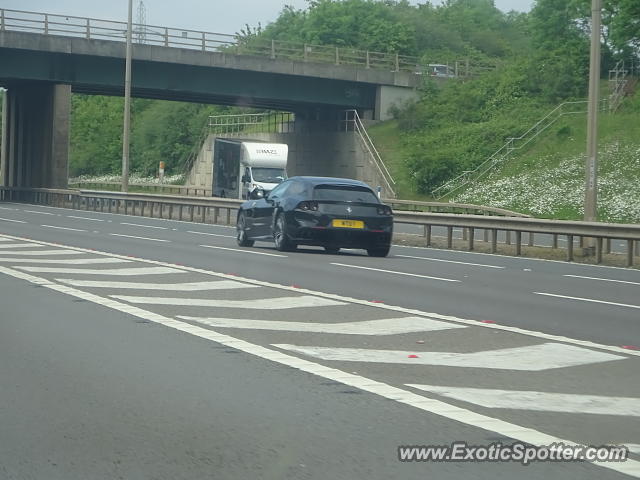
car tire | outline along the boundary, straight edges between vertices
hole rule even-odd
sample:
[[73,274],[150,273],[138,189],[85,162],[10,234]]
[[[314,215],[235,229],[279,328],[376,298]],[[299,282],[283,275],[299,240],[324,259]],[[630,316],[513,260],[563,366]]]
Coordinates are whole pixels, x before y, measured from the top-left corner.
[[390,246],[387,246],[383,247],[379,247],[366,249],[369,256],[374,257],[385,257],[389,254],[390,248]]
[[297,246],[295,243],[291,242],[286,233],[285,223],[283,214],[280,214],[276,219],[274,227],[273,232],[274,241],[276,249],[283,252],[295,250]]
[[337,254],[340,250],[340,248],[338,247],[329,247],[325,246],[324,249],[326,253],[331,254]]
[[242,247],[251,247],[254,245],[254,241],[248,239],[245,228],[245,215],[242,211],[238,217],[236,226],[237,236],[237,244]]

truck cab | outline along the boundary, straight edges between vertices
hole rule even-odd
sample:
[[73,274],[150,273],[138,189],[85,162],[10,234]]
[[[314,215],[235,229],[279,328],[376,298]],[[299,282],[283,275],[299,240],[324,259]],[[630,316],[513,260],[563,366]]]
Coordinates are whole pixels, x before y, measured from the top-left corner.
[[269,192],[280,183],[287,179],[286,169],[279,167],[246,166],[242,178],[242,198],[246,199],[253,198],[262,198],[265,194]]

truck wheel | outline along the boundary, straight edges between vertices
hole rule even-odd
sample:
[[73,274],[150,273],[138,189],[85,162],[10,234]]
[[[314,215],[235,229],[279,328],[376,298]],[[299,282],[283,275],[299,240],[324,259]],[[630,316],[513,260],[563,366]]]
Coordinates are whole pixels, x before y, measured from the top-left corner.
[[251,247],[254,245],[254,241],[248,239],[246,234],[245,227],[245,217],[244,213],[240,213],[238,217],[236,226],[237,234],[237,244],[242,247]]
[[280,214],[277,218],[274,226],[273,235],[276,249],[280,251],[290,251],[295,249],[296,245],[290,241],[286,233],[286,231],[284,219],[284,215]]

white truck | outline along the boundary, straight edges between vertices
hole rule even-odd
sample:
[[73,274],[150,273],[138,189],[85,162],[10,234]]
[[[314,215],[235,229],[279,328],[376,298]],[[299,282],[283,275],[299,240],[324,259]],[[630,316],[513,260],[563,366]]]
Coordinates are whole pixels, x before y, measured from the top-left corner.
[[270,143],[250,140],[215,138],[213,148],[213,179],[212,192],[213,196],[242,199],[255,198],[260,198],[270,191],[287,178],[286,172],[288,148],[287,144]]

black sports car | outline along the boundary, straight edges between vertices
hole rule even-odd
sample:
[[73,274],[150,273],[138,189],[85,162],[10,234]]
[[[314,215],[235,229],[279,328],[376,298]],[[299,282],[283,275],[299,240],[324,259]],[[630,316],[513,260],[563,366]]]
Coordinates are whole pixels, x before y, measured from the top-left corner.
[[323,246],[328,253],[337,253],[340,248],[365,248],[370,256],[383,257],[388,255],[393,231],[393,216],[391,208],[381,202],[371,188],[365,183],[350,179],[297,176],[290,178],[276,187],[263,198],[245,201],[238,210],[237,225],[237,241],[239,246],[250,247],[256,240],[274,241],[277,249],[283,251],[293,250],[299,245],[312,245]]

